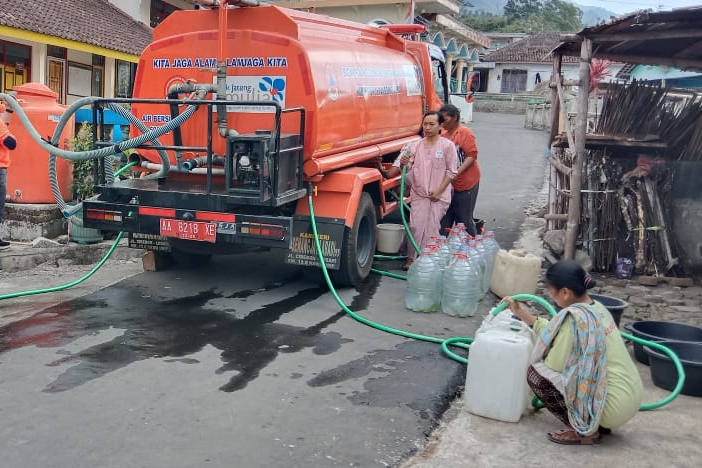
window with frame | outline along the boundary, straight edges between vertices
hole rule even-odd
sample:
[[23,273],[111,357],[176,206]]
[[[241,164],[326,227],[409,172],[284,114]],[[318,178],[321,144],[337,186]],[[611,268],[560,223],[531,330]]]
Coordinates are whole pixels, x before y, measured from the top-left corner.
[[132,97],[137,65],[134,63],[120,60],[116,60],[115,67],[116,68],[115,75],[115,81],[114,88],[116,97],[127,98]]
[[91,89],[91,95],[96,96],[104,96],[104,79],[105,57],[100,55],[93,54],[92,59]]
[[66,79],[67,49],[59,46],[47,45],[47,64],[46,85],[57,94],[59,103],[65,103],[66,98],[65,94],[66,90]]
[[67,94],[70,102],[79,98],[89,96],[104,96],[104,69],[105,57],[98,55],[93,55],[91,65],[75,62],[68,62],[68,79]]
[[161,22],[169,15],[175,11],[180,10],[180,8],[172,5],[161,0],[151,0],[150,19],[150,26],[155,27]]
[[5,92],[11,91],[14,86],[20,85],[28,81],[31,76],[31,47],[26,45],[0,40],[0,91]]

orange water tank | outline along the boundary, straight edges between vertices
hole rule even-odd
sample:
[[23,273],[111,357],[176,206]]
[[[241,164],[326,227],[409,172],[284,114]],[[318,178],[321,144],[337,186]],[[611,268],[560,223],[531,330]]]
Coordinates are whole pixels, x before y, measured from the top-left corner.
[[[56,203],[50,186],[48,164],[49,154],[34,141],[25,127],[15,114],[9,129],[17,138],[17,148],[11,152],[11,162],[7,177],[7,192],[12,203]],[[16,98],[37,132],[48,141],[53,135],[58,122],[66,107],[57,103],[57,94],[45,85],[38,83],[28,83],[12,88],[16,93]],[[59,185],[63,199],[67,201],[72,199],[72,163],[68,160],[57,157],[56,166]],[[59,144],[60,148],[67,148],[74,134],[74,123],[72,118],[63,130]]]
[[[226,48],[227,71],[226,86],[228,99],[232,101],[261,101],[276,102],[285,108],[303,107],[306,111],[305,159],[319,158],[416,134],[429,93],[434,93],[433,85],[425,81],[418,57],[407,51],[405,42],[386,30],[339,19],[272,6],[227,10],[228,26]],[[154,30],[154,41],[142,52],[135,79],[134,98],[165,98],[171,86],[189,80],[199,83],[214,83],[220,39],[217,10],[188,10],[174,12]],[[228,106],[228,126],[243,134],[273,128],[273,108],[246,104]],[[180,128],[184,145],[203,146],[207,143],[207,110],[202,108]],[[157,106],[135,103],[131,111],[148,127],[162,126],[171,119],[168,105]],[[292,113],[282,116],[282,133],[295,133],[299,128],[299,114]],[[224,152],[223,140],[216,135],[213,140],[215,152]],[[161,160],[155,152],[144,151],[142,155],[154,162]],[[170,144],[168,137],[163,136],[160,142]]]

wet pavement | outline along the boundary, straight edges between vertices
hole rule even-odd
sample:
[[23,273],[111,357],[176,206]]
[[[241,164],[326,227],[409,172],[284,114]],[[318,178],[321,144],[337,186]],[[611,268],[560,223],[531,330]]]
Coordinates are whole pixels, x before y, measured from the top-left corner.
[[[225,467],[234,458],[246,466],[379,466],[396,464],[414,452],[437,423],[464,379],[464,367],[443,357],[437,345],[399,338],[359,325],[336,308],[326,289],[308,280],[294,267],[281,267],[273,254],[249,254],[216,260],[206,271],[175,269],[157,274],[137,274],[105,288],[5,322],[0,328],[0,388],[4,395],[2,453],[8,466],[200,466],[206,462]],[[404,286],[397,280],[376,276],[356,290],[342,290],[340,295],[352,308],[374,320],[400,328],[421,330],[437,337],[469,333],[467,322],[447,317],[412,314],[395,306]],[[231,264],[248,266],[236,274]],[[148,449],[159,445],[158,453]]]
[[[682,397],[664,409],[642,414],[582,459],[573,458],[573,449],[545,442],[545,431],[554,429],[554,420],[544,411],[524,417],[519,424],[500,423],[470,415],[461,409],[465,367],[443,357],[438,345],[404,339],[365,327],[343,314],[324,288],[302,276],[297,268],[283,265],[270,253],[217,258],[207,270],[172,270],[144,275],[137,255],[111,260],[84,284],[56,293],[0,301],[0,384],[3,466],[34,467],[57,466],[85,467],[300,466],[421,466],[551,466],[567,456],[569,465],[616,464],[622,466],[695,466],[702,457],[698,428],[702,413],[698,398]],[[473,125],[479,139],[493,131],[484,154],[495,159],[484,165],[479,214],[494,228],[503,247],[518,239],[524,206],[541,185],[541,134],[518,130],[520,116],[477,116]],[[481,318],[461,319],[438,314],[414,314],[403,309],[404,283],[375,275],[360,288],[340,291],[343,300],[362,315],[392,327],[439,337],[473,336]],[[604,277],[599,292],[630,301],[625,317],[671,317],[695,324],[700,286],[679,290],[664,284],[652,288]],[[90,267],[56,262],[24,271],[0,272],[0,293],[62,284],[83,274]],[[649,380],[646,389],[647,401],[664,395]],[[515,147],[532,154],[532,162],[513,152]],[[493,296],[481,306],[480,316],[497,300]]]

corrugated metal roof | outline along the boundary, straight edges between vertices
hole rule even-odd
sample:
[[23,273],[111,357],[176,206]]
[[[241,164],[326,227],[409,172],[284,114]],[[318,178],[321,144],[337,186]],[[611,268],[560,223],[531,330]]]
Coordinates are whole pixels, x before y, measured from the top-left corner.
[[152,40],[152,31],[149,26],[135,20],[106,0],[33,0],[29,1],[7,0],[0,0],[0,25],[75,41],[129,54],[140,55],[143,50]]
[[563,43],[558,46],[556,50],[566,56],[579,56],[582,38],[589,38],[592,42],[592,48],[594,57],[616,61],[643,64],[668,65],[683,69],[702,70],[702,5],[660,12],[641,11],[633,14],[618,18],[599,26],[584,29],[576,35],[565,37]]

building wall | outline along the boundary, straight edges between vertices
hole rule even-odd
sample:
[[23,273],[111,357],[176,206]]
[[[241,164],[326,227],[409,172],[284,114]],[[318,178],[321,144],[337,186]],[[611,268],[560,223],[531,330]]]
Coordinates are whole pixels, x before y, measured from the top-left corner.
[[151,0],[109,0],[109,2],[119,8],[130,16],[148,25],[150,17],[150,8]]
[[[488,87],[487,92],[492,93],[501,93],[502,77],[505,69],[510,70],[527,70],[526,89],[521,92],[528,93],[533,91],[536,85],[536,75],[539,74],[542,82],[550,81],[552,71],[552,64],[548,63],[539,64],[517,63],[496,63],[494,69],[490,69],[488,75]],[[575,80],[579,79],[579,64],[564,63],[561,68],[564,80]],[[615,76],[623,64],[611,64],[608,69],[610,72],[610,78]],[[608,79],[603,80],[608,82]]]
[[[147,25],[150,25],[151,0],[107,0],[111,3],[135,19]],[[191,3],[184,0],[163,0],[164,2],[184,10],[194,9],[194,5]]]

